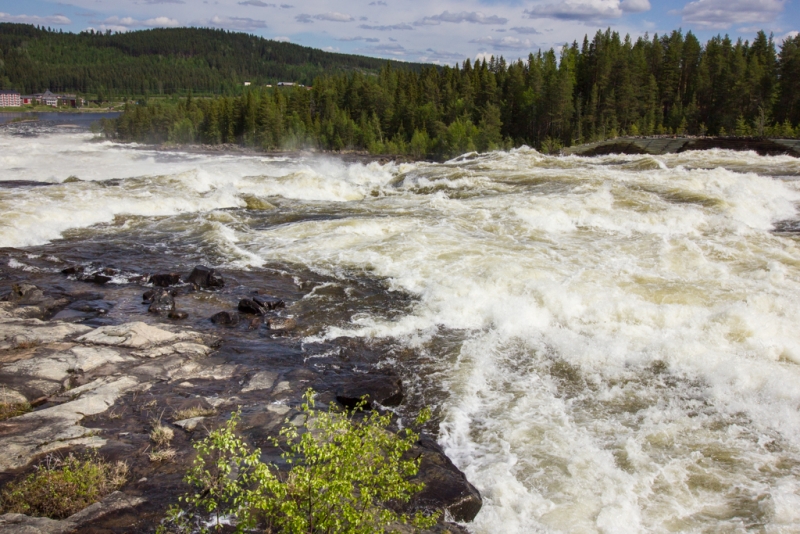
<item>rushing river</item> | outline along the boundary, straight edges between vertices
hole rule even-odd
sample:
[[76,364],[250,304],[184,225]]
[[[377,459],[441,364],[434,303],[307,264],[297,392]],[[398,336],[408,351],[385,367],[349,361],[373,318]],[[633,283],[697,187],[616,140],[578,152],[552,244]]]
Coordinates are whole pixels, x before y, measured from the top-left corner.
[[[335,280],[373,280],[385,295],[385,304],[351,302],[354,312],[307,335],[307,343],[344,336],[389,340],[418,355],[409,388],[440,415],[439,442],[484,496],[484,508],[469,529],[482,534],[545,532],[796,532],[800,530],[800,249],[799,245],[800,160],[789,157],[761,157],[751,153],[712,151],[663,156],[550,157],[529,149],[460,158],[444,164],[358,164],[325,157],[284,158],[154,151],[91,141],[91,134],[42,131],[31,137],[11,128],[0,132],[0,246],[26,250],[60,242],[65,252],[99,240],[122,249],[192,255],[233,271],[256,271],[266,265],[291,266]],[[306,298],[325,298],[322,290]]]

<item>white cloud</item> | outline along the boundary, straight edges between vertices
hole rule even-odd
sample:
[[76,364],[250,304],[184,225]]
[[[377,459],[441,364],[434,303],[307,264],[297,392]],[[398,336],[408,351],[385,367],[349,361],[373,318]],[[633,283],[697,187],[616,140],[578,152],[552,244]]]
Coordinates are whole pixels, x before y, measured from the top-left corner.
[[321,14],[315,15],[313,18],[317,20],[329,21],[340,22],[350,22],[354,20],[352,16],[344,14],[337,12],[328,12]]
[[262,20],[258,20],[250,18],[240,17],[221,17],[216,15],[203,24],[198,24],[214,27],[233,30],[250,31],[267,28],[266,22]]
[[164,16],[156,17],[145,20],[138,20],[131,17],[119,17],[113,16],[104,20],[100,27],[101,30],[111,29],[113,31],[123,31],[134,28],[151,27],[176,27],[180,25],[178,20],[169,18]]
[[32,15],[12,15],[8,13],[0,12],[0,22],[8,22],[38,25],[68,25],[73,24],[71,20],[65,16],[59,14],[44,17]]
[[620,17],[627,12],[641,12],[648,11],[651,7],[649,0],[568,0],[561,3],[540,5],[524,11],[530,18],[551,18],[564,20],[595,21]]
[[419,26],[428,25],[437,25],[443,22],[458,23],[465,22],[481,24],[495,24],[502,25],[507,23],[508,19],[499,17],[495,15],[487,16],[480,12],[468,12],[464,11],[457,13],[452,13],[444,10],[441,14],[423,18],[414,24]]
[[287,36],[274,36],[276,37],[272,37],[273,42],[274,41],[281,42],[291,42],[291,39]]
[[737,24],[768,23],[774,21],[783,10],[786,0],[696,0],[685,5],[683,9],[673,13],[682,15],[683,22],[707,29],[725,29]]
[[408,24],[404,23],[389,25],[374,25],[362,24],[358,27],[362,29],[383,31],[400,30],[414,30],[414,27]]
[[247,0],[239,2],[238,1],[239,5],[247,6],[262,7],[269,7],[273,8],[278,7],[273,3],[266,3],[260,0]]
[[774,39],[775,43],[779,46],[781,46],[785,40],[796,38],[798,34],[800,34],[798,31],[790,31],[785,34],[780,36],[776,36]]
[[475,63],[481,62],[484,61],[489,62],[492,58],[493,56],[494,55],[488,52],[480,52],[482,53],[478,53],[475,57]]
[[510,36],[503,37],[499,39],[490,36],[471,40],[470,43],[478,44],[490,47],[495,50],[530,50],[537,46],[528,39],[521,39],[516,37]]

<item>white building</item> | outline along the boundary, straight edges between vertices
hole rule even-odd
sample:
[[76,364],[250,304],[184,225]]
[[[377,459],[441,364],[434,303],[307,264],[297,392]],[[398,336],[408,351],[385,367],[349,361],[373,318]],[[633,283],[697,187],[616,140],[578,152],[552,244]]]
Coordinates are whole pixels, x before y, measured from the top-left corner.
[[20,107],[22,104],[21,97],[20,93],[12,91],[0,91],[0,107]]

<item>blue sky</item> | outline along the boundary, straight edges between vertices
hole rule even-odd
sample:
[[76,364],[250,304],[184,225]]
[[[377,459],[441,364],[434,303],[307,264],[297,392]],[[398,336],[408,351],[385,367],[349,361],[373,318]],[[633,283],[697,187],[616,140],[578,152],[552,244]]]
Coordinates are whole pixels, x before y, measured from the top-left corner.
[[647,32],[660,34],[680,28],[692,31],[703,40],[718,33],[751,39],[759,29],[774,33],[778,42],[800,30],[800,0],[509,0],[352,0],[347,2],[314,0],[0,0],[0,21],[32,23],[75,32],[87,29],[125,31],[156,27],[196,26],[225,28],[329,50],[403,60],[452,64],[468,58],[502,55],[509,59],[527,56],[528,52],[559,46],[608,27],[635,38]]

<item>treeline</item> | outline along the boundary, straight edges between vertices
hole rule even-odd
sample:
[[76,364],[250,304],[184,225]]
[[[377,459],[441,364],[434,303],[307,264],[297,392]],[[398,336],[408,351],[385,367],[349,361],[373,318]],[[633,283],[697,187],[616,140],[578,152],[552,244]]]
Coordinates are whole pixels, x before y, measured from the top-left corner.
[[[189,28],[155,29],[123,33],[97,32],[65,33],[23,24],[0,23],[0,88],[28,93],[42,92],[47,89],[57,92],[74,92],[99,96],[101,100],[115,96],[199,93],[233,94],[240,93],[244,82],[248,81],[255,85],[273,84],[283,80],[309,85],[319,76],[328,73],[358,71],[377,73],[387,61],[369,57],[331,53],[290,43],[274,41],[246,34],[214,29]],[[423,65],[396,63],[404,68],[420,69]]]
[[427,68],[418,72],[385,66],[376,77],[355,73],[320,76],[311,89],[252,91],[236,98],[186,99],[175,105],[131,105],[117,121],[106,124],[106,134],[113,138],[146,142],[207,143],[233,143],[266,148],[314,147],[329,150],[356,149],[379,153],[405,153],[420,157],[442,158],[474,150],[481,151],[527,144],[550,151],[562,146],[626,135],[683,134],[795,137],[800,121],[800,36],[785,40],[778,51],[772,39],[760,31],[753,43],[716,36],[702,46],[693,34],[678,31],[662,36],[623,39],[615,32],[607,31],[563,49],[559,58],[553,50],[530,55],[527,60],[508,63],[502,58],[444,68]]

